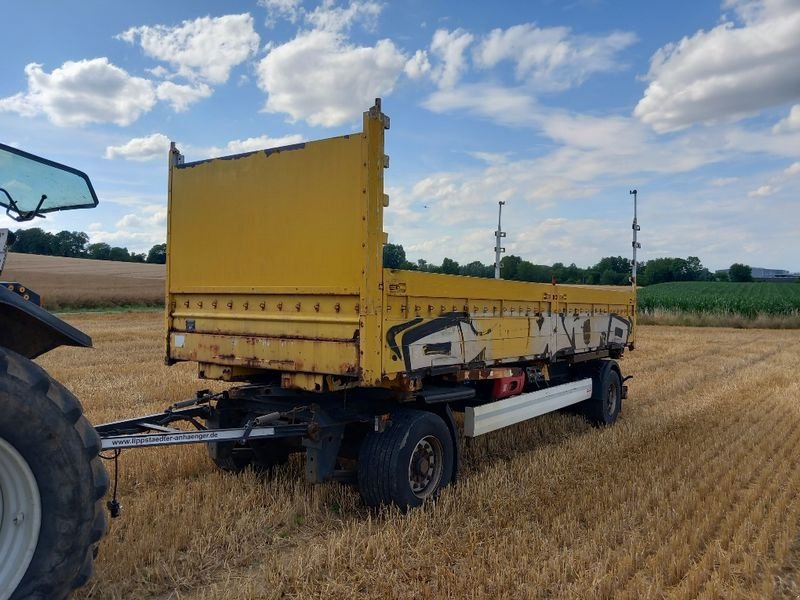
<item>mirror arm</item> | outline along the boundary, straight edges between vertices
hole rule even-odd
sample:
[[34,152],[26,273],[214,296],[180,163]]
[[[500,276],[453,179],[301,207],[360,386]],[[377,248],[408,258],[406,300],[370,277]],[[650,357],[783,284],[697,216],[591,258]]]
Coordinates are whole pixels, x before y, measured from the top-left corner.
[[[47,196],[43,194],[36,208],[32,211],[22,212],[16,203],[9,193],[4,188],[0,188],[0,192],[4,193],[8,200],[8,205],[6,208],[6,215],[10,218],[18,222],[22,222],[31,220],[37,216],[44,218],[44,215],[37,214],[40,209],[47,197]],[[13,210],[16,214],[12,214]]]

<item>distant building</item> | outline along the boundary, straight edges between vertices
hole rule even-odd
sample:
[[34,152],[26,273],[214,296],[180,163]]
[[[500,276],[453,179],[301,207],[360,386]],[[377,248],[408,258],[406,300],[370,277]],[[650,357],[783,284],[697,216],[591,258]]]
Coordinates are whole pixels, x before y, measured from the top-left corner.
[[[751,267],[751,274],[754,281],[770,281],[774,282],[781,281],[800,281],[800,272],[792,272],[782,269],[773,269],[757,267]],[[716,270],[715,273],[728,275],[728,269]]]

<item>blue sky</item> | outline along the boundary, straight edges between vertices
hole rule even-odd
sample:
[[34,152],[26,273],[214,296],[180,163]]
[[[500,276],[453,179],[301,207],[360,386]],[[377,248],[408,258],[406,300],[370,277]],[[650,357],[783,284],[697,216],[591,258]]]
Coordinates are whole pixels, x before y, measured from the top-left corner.
[[[393,122],[386,144],[392,161],[385,180],[392,201],[385,218],[391,242],[403,244],[410,259],[492,262],[497,201],[503,199],[507,251],[539,263],[594,264],[602,255],[630,255],[631,188],[639,189],[642,258],[697,255],[712,270],[740,261],[755,266],[800,270],[800,0],[653,1],[429,2],[254,0],[250,1],[106,3],[98,0],[67,3],[32,0],[5,4],[0,85],[0,141],[82,169],[91,176],[102,204],[95,210],[51,215],[32,224],[50,230],[87,230],[92,240],[144,251],[166,239],[166,147],[172,139],[191,160],[343,134],[360,128],[360,114],[380,95]],[[18,227],[3,216],[0,226]]]

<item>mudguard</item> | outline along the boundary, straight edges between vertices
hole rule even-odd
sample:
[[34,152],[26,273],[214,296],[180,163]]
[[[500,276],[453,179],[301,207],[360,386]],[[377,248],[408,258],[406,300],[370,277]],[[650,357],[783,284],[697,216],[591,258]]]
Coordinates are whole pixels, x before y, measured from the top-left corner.
[[31,359],[62,345],[85,347],[92,347],[92,341],[89,336],[58,318],[42,308],[0,285],[0,345]]

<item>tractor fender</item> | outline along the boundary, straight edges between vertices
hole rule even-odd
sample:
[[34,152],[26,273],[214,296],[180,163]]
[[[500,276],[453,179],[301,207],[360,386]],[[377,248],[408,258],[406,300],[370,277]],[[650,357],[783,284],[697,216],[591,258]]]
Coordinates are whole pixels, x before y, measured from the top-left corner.
[[63,345],[85,347],[92,347],[92,340],[88,335],[73,327],[34,303],[27,300],[0,285],[0,345],[30,359]]

